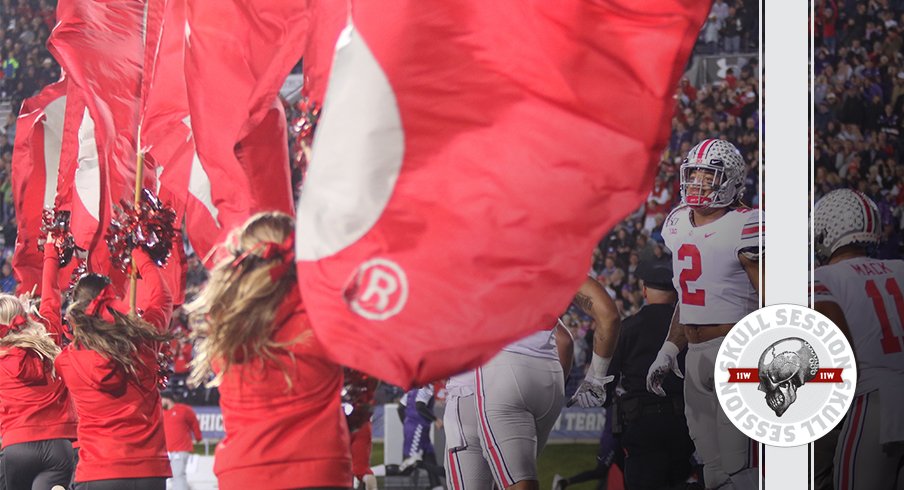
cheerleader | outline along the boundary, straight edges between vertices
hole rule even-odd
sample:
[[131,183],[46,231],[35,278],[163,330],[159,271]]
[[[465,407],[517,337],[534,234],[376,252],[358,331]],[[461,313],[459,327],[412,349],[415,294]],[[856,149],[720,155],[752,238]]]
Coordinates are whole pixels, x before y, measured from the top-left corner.
[[0,487],[12,489],[48,489],[55,485],[68,486],[74,467],[72,443],[76,436],[76,416],[66,387],[54,371],[54,360],[62,350],[44,326],[28,316],[21,301],[14,296],[2,294],[0,298],[0,436],[3,442],[3,451]]
[[289,216],[279,213],[264,213],[251,217],[242,228],[235,231],[226,246],[231,255],[214,268],[208,283],[195,302],[189,305],[195,335],[200,339],[199,354],[193,361],[192,384],[202,383],[213,377],[207,386],[218,386],[226,434],[216,451],[214,470],[222,490],[257,488],[349,488],[352,482],[348,427],[340,407],[340,393],[343,381],[342,369],[324,356],[324,350],[313,335],[306,311],[298,290],[293,253],[294,222]]
[[[158,382],[159,378],[158,354],[163,343],[169,339],[166,333],[172,311],[172,297],[159,269],[142,249],[136,249],[133,256],[140,275],[137,293],[138,316],[130,313],[127,303],[117,298],[107,277],[88,273],[76,283],[66,315],[72,331],[72,341],[56,358],[55,365],[70,392],[77,410],[78,419],[79,461],[76,468],[74,490],[132,489],[137,490],[165,490],[165,480],[171,473],[165,442]],[[45,272],[52,269],[55,277],[58,266],[55,248],[48,246],[45,250]],[[45,285],[41,302],[59,304],[59,290]],[[58,316],[47,321],[60,321]]]

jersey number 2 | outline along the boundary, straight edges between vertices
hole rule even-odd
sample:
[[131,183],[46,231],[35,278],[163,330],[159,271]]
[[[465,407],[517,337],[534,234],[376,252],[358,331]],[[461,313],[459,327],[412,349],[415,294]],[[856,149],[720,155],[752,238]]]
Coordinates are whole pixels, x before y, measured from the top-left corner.
[[[882,332],[881,344],[884,354],[890,354],[902,352],[902,339],[895,335],[893,331],[891,322],[887,312],[884,299],[874,280],[868,280],[866,283],[866,292],[873,302],[874,307],[878,317]],[[897,324],[901,325],[904,314],[904,296],[897,282],[894,278],[888,278],[885,283],[885,289],[893,298],[898,318]]]
[[698,306],[705,306],[705,290],[701,289],[695,289],[691,292],[687,283],[698,280],[702,274],[702,261],[699,249],[694,244],[683,244],[678,251],[678,260],[690,259],[690,268],[682,268],[679,278],[679,282],[681,289],[681,300],[682,304]]

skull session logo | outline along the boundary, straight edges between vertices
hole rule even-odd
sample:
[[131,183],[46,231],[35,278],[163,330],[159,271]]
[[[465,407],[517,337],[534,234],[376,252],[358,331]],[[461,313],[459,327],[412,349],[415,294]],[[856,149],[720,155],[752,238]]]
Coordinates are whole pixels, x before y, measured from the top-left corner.
[[773,305],[752,313],[736,324],[722,342],[716,361],[714,380],[722,410],[735,426],[751,438],[766,444],[789,447],[806,444],[820,438],[840,422],[852,402],[856,384],[855,358],[849,342],[838,328],[826,317],[811,309],[795,305]]

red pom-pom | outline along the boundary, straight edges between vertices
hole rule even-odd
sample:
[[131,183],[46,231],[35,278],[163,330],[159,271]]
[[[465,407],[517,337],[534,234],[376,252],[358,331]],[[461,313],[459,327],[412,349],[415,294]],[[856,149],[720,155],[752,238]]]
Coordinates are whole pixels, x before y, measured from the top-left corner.
[[372,417],[377,386],[379,385],[379,380],[359,371],[346,368],[344,385],[341,394],[343,408],[345,412],[349,429],[353,433],[362,427]]
[[48,240],[55,247],[59,258],[59,263],[60,267],[66,266],[71,260],[74,254],[76,248],[73,236],[69,228],[70,215],[70,211],[55,211],[46,207],[42,213],[42,220],[41,233],[47,239],[38,242],[38,249],[43,252]]
[[302,182],[309,163],[308,158],[313,142],[314,133],[320,116],[320,107],[314,102],[305,97],[296,106],[301,113],[299,117],[293,122],[292,129],[295,134],[295,144],[296,152],[294,157],[296,165],[300,169],[302,177]]
[[175,236],[175,212],[172,207],[165,205],[147,189],[142,189],[141,199],[137,210],[131,202],[122,201],[116,218],[112,220],[105,238],[110,251],[112,264],[124,272],[130,272],[132,263],[131,253],[134,248],[141,246],[158,266],[163,267],[170,256]]

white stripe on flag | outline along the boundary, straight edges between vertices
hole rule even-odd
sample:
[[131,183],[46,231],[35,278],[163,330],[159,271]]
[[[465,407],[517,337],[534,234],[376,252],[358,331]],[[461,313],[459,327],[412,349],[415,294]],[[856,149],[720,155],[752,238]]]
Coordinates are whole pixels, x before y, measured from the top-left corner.
[[79,146],[78,150],[77,167],[75,174],[75,181],[76,193],[87,211],[95,220],[99,221],[100,197],[100,186],[101,182],[94,122],[86,108],[78,133]]

